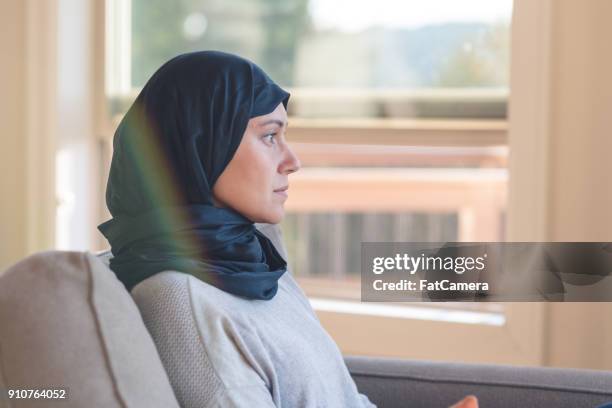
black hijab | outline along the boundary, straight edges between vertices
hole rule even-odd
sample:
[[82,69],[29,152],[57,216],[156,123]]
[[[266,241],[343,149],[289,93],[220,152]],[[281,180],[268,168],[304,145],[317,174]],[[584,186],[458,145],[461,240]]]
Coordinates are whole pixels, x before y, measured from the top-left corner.
[[277,291],[277,281],[286,270],[286,263],[268,238],[256,229],[253,222],[233,209],[215,207],[212,200],[212,187],[232,158],[240,143],[250,118],[270,113],[282,102],[286,108],[290,94],[279,87],[253,62],[235,55],[219,51],[202,51],[180,55],[167,62],[150,78],[117,128],[113,142],[113,154],[106,194],[106,203],[113,218],[97,227],[111,244],[113,256],[109,265],[129,291],[139,282],[161,271],[174,270],[190,274],[227,292],[253,299],[272,299]]

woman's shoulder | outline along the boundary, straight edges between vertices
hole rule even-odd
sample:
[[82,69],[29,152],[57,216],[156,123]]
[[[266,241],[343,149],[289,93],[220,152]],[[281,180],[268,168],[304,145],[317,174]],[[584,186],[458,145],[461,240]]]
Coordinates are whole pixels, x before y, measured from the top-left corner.
[[[169,376],[177,383],[182,394],[189,396],[198,388],[198,393],[205,393],[209,397],[242,385],[254,385],[261,383],[261,378],[250,366],[243,356],[251,352],[252,342],[248,341],[251,336],[247,325],[243,323],[239,313],[232,313],[231,308],[227,302],[233,295],[228,293],[218,294],[219,289],[183,272],[169,270],[161,272],[146,279],[134,287],[131,293],[159,351],[163,361],[167,362]],[[191,373],[197,373],[196,379]]]
[[[129,292],[142,313],[159,314],[170,317],[179,310],[189,313],[197,318],[204,314],[207,320],[235,320],[237,324],[243,321],[248,324],[249,318],[248,314],[269,301],[259,300],[254,301],[257,305],[252,304],[253,300],[244,298],[224,291],[192,275],[183,272],[172,270],[168,270],[157,273],[140,282]],[[286,302],[299,303],[307,313],[316,316],[305,293],[296,280],[289,268],[278,281],[277,301],[272,303]],[[107,250],[95,254],[102,263],[109,267],[109,262],[113,254]]]
[[[157,273],[145,279],[137,284],[131,289],[130,294],[135,301],[142,314],[153,310],[157,311],[159,309],[168,313],[177,308],[188,306],[190,302],[189,288],[190,284],[190,275],[177,271],[170,270]],[[110,269],[110,261],[113,257],[111,250],[104,250],[93,253],[106,267]]]
[[131,294],[140,307],[148,303],[163,304],[169,310],[187,310],[196,315],[204,313],[209,317],[230,314],[233,309],[232,304],[238,297],[222,290],[190,274],[172,270],[166,270],[158,273],[140,282],[132,289]]

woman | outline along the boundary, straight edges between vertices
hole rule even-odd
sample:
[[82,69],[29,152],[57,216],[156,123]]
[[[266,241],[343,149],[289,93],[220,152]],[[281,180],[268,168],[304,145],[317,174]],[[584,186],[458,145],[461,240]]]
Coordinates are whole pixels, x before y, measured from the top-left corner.
[[[300,169],[300,162],[286,142],[288,93],[275,84],[259,67],[244,58],[218,51],[203,51],[178,56],[164,64],[146,84],[116,131],[106,199],[113,218],[98,227],[111,243],[113,256],[109,265],[142,307],[147,302],[162,312],[175,306],[167,300],[182,290],[188,293],[191,310],[173,310],[170,316],[195,315],[194,332],[158,332],[148,324],[182,406],[282,407],[373,407],[369,399],[358,391],[345,365],[339,349],[322,327],[303,292],[287,270],[287,264],[270,240],[254,227],[254,223],[277,224],[282,220],[289,182],[288,175]],[[178,345],[192,340],[201,350],[185,352]],[[160,283],[161,290],[147,291],[152,282]],[[165,282],[178,282],[174,293]],[[178,367],[170,367],[176,359],[184,362]]]

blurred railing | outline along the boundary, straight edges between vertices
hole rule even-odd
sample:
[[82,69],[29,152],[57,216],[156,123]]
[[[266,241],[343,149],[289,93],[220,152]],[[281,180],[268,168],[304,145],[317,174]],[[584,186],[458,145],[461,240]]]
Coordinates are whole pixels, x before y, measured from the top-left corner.
[[309,294],[326,297],[354,299],[359,297],[360,247],[362,241],[504,241],[505,198],[507,193],[506,149],[502,147],[445,147],[441,148],[404,146],[333,145],[294,143],[294,149],[305,167],[290,177],[289,197],[285,206],[287,213],[282,225],[284,237],[289,252],[290,266]]

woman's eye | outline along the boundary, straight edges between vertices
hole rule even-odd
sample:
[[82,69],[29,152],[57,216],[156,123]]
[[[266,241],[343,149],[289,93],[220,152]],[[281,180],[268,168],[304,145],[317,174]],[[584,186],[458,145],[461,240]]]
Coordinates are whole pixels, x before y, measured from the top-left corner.
[[271,133],[273,134],[268,134],[263,137],[266,138],[272,143],[276,143],[275,142],[276,133]]

